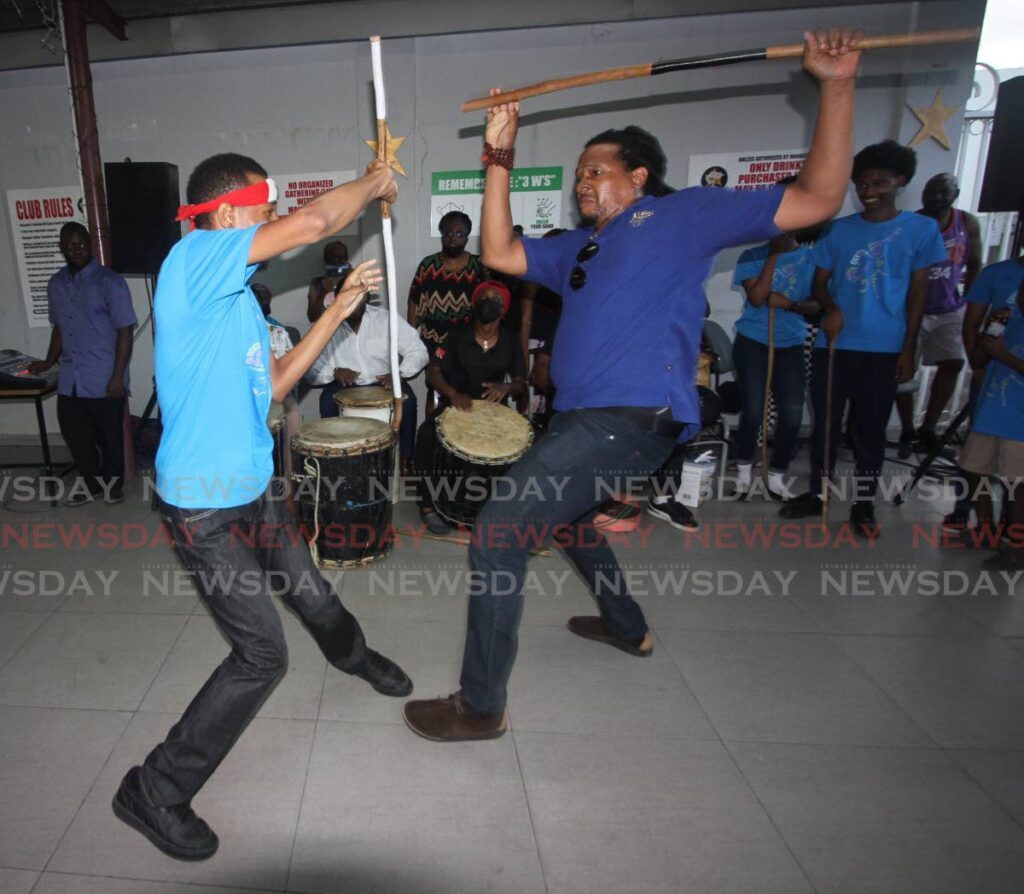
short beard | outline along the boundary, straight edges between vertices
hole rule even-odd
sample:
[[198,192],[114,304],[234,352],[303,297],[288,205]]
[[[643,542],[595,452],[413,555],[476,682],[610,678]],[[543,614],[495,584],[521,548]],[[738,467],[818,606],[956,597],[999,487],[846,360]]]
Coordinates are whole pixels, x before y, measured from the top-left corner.
[[452,258],[456,258],[460,257],[466,247],[442,246],[442,253],[445,257]]

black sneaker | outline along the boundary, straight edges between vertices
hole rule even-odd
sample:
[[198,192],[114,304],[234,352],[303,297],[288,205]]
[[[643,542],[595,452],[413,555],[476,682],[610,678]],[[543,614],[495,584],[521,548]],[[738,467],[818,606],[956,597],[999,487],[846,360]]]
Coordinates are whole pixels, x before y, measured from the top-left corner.
[[124,495],[123,490],[119,489],[112,490],[105,494],[104,499],[105,504],[110,505],[117,505],[124,501]]
[[64,505],[68,507],[80,507],[91,503],[97,498],[87,490],[77,490],[65,500]]
[[146,796],[141,785],[141,767],[135,766],[127,773],[112,801],[113,812],[121,820],[144,836],[161,851],[177,860],[196,861],[208,859],[218,850],[219,839],[204,820],[197,816],[188,804],[165,808],[153,805]]
[[413,690],[413,682],[397,664],[379,653],[371,649],[367,649],[367,661],[363,670],[352,674],[365,680],[378,692],[385,695],[395,697],[403,697],[409,695]]
[[865,501],[858,501],[851,507],[850,522],[856,534],[863,536],[869,536],[876,539],[880,530],[875,517],[874,503]]
[[823,502],[819,495],[807,492],[785,502],[779,512],[779,516],[783,518],[796,519],[821,515],[823,511]]
[[654,503],[652,499],[648,499],[646,510],[648,514],[669,523],[672,527],[685,532],[694,532],[699,530],[699,523],[690,509],[672,499],[662,505]]
[[914,449],[914,445],[917,438],[913,432],[904,431],[901,434],[897,443],[897,456],[901,459],[906,459],[910,457]]
[[451,527],[434,509],[421,513],[421,520],[426,526],[428,532],[435,535],[440,536],[451,535],[452,531]]

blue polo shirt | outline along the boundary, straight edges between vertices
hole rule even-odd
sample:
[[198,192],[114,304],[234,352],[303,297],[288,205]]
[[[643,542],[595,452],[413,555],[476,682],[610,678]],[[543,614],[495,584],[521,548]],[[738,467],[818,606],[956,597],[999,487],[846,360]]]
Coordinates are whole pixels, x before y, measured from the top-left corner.
[[263,493],[273,473],[273,443],[266,421],[271,399],[269,331],[263,313],[247,282],[258,268],[247,261],[256,226],[247,229],[195,230],[175,245],[161,267],[154,306],[156,325],[155,370],[164,431],[156,459],[157,489],[164,502],[183,508],[225,508],[249,503]]
[[[809,300],[815,266],[810,261],[810,248],[800,244],[794,251],[779,254],[777,259],[772,281],[772,290],[783,294],[792,301],[801,302]],[[778,349],[802,345],[806,336],[807,324],[804,315],[791,311],[777,310],[775,316],[775,344]],[[736,332],[763,344],[768,344],[769,306],[756,307],[745,299],[742,315],[735,324]],[[742,282],[759,276],[770,254],[770,245],[766,244],[746,250],[739,257],[732,284],[745,294]]]
[[[844,315],[844,328],[836,340],[836,348],[879,353],[898,353],[902,351],[907,329],[907,297],[913,273],[949,259],[935,219],[909,212],[901,212],[888,221],[872,222],[866,220],[858,213],[834,220],[812,249],[811,260],[817,267],[830,271],[828,289]],[[815,347],[828,347],[824,330],[818,332]]]
[[988,305],[993,311],[1015,304],[1018,291],[1024,279],[1024,258],[1001,261],[985,267],[977,276],[969,293],[966,297],[967,302]]
[[[49,323],[60,328],[63,348],[59,360],[58,394],[88,398],[106,398],[108,384],[114,369],[117,330],[137,323],[128,286],[123,277],[93,260],[73,276],[66,266],[51,277],[47,287]],[[124,374],[125,388],[129,386],[129,372],[126,366]]]
[[[597,236],[590,226],[547,239],[523,239],[529,269],[524,277],[562,295],[563,305],[550,372],[557,388],[554,405],[557,410],[617,406],[670,407],[674,419],[688,425],[684,440],[699,427],[700,414],[694,381],[705,308],[704,284],[716,253],[728,246],[770,238],[780,232],[773,221],[785,188],[743,192],[724,189],[693,187],[660,198],[642,197],[607,224]],[[587,282],[575,291],[569,283],[581,248],[592,239],[599,245],[597,253],[581,264]]]
[[[990,359],[987,364],[971,427],[973,431],[1015,441],[1024,441],[1024,375],[994,359]],[[1009,351],[1017,357],[1024,358],[1024,319],[1019,308],[1015,303],[1003,336],[1004,342]]]

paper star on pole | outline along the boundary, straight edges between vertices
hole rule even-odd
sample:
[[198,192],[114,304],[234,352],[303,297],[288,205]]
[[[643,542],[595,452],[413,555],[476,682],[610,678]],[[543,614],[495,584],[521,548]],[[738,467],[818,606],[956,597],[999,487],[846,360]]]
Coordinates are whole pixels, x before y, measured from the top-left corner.
[[945,123],[959,107],[948,107],[943,104],[942,88],[938,88],[930,107],[910,107],[923,126],[907,145],[911,147],[929,138],[933,138],[947,150],[951,149],[951,144],[945,129]]
[[[397,158],[397,151],[405,141],[407,137],[396,137],[391,134],[389,126],[386,122],[384,124],[385,138],[386,161],[391,168],[403,176],[407,176],[406,172]],[[378,140],[366,140],[367,145],[373,150],[375,154],[378,153]]]

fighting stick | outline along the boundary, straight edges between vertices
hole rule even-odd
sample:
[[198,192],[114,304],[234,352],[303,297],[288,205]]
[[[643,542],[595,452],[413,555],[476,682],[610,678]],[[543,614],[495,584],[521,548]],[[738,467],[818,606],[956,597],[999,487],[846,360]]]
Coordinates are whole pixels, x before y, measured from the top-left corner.
[[[659,75],[670,72],[746,62],[801,57],[804,50],[803,44],[792,44],[698,56],[616,68],[550,80],[536,84],[470,100],[461,105],[462,112],[475,111],[510,102],[558,91],[600,83]],[[969,28],[907,34],[884,35],[861,38],[856,50],[928,46],[953,43],[969,43],[979,38],[979,28]]]
[[[385,261],[389,314],[390,365],[392,384],[393,410],[391,427],[394,432],[398,432],[401,423],[403,407],[402,390],[398,356],[397,281],[390,204],[382,199],[380,205]],[[388,142],[389,132],[386,122],[386,99],[382,66],[380,36],[371,36],[370,43],[377,125],[377,159],[390,163]]]
[[[768,323],[768,356],[761,426],[761,453],[762,477],[765,489],[765,496],[770,499],[768,459],[768,432],[769,402],[772,391],[775,355],[774,331],[775,315],[775,308],[769,306]],[[769,302],[772,295],[769,294]]]

